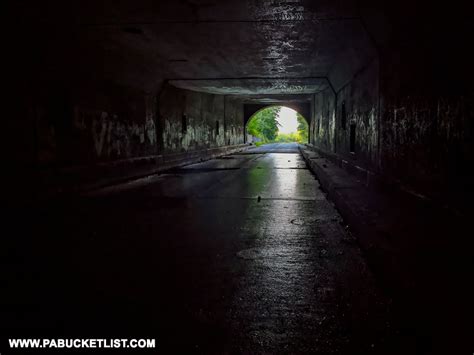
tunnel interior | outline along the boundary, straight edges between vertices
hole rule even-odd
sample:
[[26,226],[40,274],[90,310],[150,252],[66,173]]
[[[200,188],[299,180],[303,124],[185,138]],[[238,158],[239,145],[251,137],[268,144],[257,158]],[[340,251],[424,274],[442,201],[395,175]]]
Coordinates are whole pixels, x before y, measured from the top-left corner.
[[[9,162],[18,169],[38,175],[39,190],[65,190],[102,180],[105,174],[108,180],[123,178],[123,170],[113,171],[118,163],[133,166],[135,161],[150,160],[150,169],[166,165],[169,155],[181,154],[184,161],[188,152],[245,144],[244,126],[252,111],[270,103],[294,106],[310,123],[310,144],[387,180],[401,183],[427,196],[442,200],[456,195],[460,201],[470,184],[466,168],[472,160],[472,145],[468,138],[471,131],[472,95],[470,56],[459,34],[470,32],[469,21],[454,16],[463,13],[463,4],[458,4],[446,13],[432,5],[426,15],[421,4],[402,14],[404,3],[377,4],[345,1],[340,4],[314,4],[304,1],[291,4],[272,2],[263,4],[253,1],[206,5],[169,4],[133,6],[125,2],[101,6],[75,4],[68,10],[57,1],[47,1],[48,6],[32,5],[19,9],[12,6],[13,14],[26,24],[15,36],[13,44],[20,68],[15,87],[19,93],[8,107],[10,111],[9,130],[17,132],[8,143],[12,147]],[[447,47],[442,52],[435,38],[440,38]],[[78,171],[84,176],[70,176],[70,170]],[[445,20],[442,32],[438,27],[439,19]]]
[[[8,72],[13,78],[2,123],[6,147],[4,196],[7,206],[6,219],[18,233],[2,237],[6,255],[2,275],[8,282],[1,312],[13,325],[3,324],[0,333],[22,337],[37,334],[54,337],[63,323],[65,332],[78,337],[87,325],[87,317],[106,328],[121,323],[112,306],[106,308],[107,296],[118,294],[115,305],[130,323],[128,336],[140,332],[130,324],[143,323],[140,336],[168,338],[165,351],[181,344],[184,351],[219,352],[254,353],[290,352],[378,353],[429,353],[472,353],[472,293],[466,287],[472,279],[472,241],[468,217],[472,214],[474,142],[474,55],[471,49],[474,29],[468,2],[342,0],[337,2],[304,0],[155,1],[143,0],[65,1],[8,1],[9,18],[15,20],[8,35]],[[301,145],[254,147],[246,131],[250,119],[264,108],[286,106],[300,113],[308,122],[308,141]],[[159,299],[157,309],[164,309],[169,327],[157,321],[151,296],[141,303],[139,296],[148,292]],[[229,300],[239,297],[254,305],[248,313]],[[287,288],[288,294],[277,293],[272,277]],[[304,306],[310,315],[299,326],[294,314],[304,316]],[[129,283],[119,287],[101,278],[117,281],[122,277]],[[394,329],[380,328],[379,319],[387,320]],[[41,321],[48,318],[47,307],[55,308],[50,323]],[[37,273],[47,281],[43,287],[34,279]],[[274,325],[287,318],[290,328]],[[291,293],[298,285],[301,280],[303,293]],[[79,266],[82,259],[91,261],[84,269]],[[285,217],[285,226],[274,215]],[[81,319],[75,330],[72,319]],[[152,269],[163,282],[155,281]],[[318,303],[328,314],[319,313]]]

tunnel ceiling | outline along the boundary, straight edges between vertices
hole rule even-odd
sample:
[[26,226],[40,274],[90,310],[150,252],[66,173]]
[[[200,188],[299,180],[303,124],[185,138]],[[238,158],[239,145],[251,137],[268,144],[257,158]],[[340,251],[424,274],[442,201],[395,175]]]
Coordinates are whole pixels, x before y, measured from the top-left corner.
[[236,95],[231,97],[238,98],[245,104],[253,104],[284,105],[288,103],[308,103],[312,101],[312,94],[298,94],[290,95],[286,94],[280,95],[264,95],[260,94],[258,95]]
[[281,1],[272,0],[194,1],[189,0],[173,1],[130,0],[110,1],[56,1],[36,2],[21,10],[25,21],[41,25],[36,27],[37,38],[43,42],[47,39],[50,43],[44,48],[38,48],[39,62],[49,61],[49,65],[58,69],[75,70],[79,79],[86,74],[102,75],[117,82],[148,89],[157,88],[165,79],[182,88],[219,94],[274,95],[308,94],[320,91],[330,85],[337,87],[345,83],[375,52],[359,18],[354,3],[350,1],[317,1],[303,0]]
[[223,78],[210,80],[205,79],[201,80],[171,80],[170,84],[180,88],[217,94],[238,95],[250,95],[254,94],[265,95],[272,95],[285,94],[289,95],[296,94],[309,94],[321,91],[328,87],[328,81],[324,78],[276,78],[254,79],[241,79]]

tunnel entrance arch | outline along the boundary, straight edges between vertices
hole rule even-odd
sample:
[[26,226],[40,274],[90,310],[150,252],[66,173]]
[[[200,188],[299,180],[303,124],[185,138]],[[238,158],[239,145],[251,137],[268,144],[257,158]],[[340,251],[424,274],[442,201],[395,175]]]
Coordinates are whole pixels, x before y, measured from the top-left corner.
[[[259,114],[267,110],[269,111],[274,108],[282,109],[296,114],[296,131],[289,136],[294,135],[298,136],[298,142],[303,143],[309,143],[309,139],[310,117],[311,107],[309,103],[294,104],[278,103],[273,103],[269,104],[248,104],[244,105],[244,139],[245,143],[250,143],[249,138],[250,134],[249,129],[249,124],[259,118]],[[281,139],[281,136],[285,136],[284,132],[280,133],[278,127],[275,127],[277,136],[275,138]],[[303,138],[298,134],[304,131],[303,140],[299,140]],[[285,139],[289,138],[287,131]],[[305,122],[305,124],[302,123],[298,125],[298,122]],[[301,125],[305,128],[300,129]],[[283,143],[287,141],[279,141]],[[291,139],[295,139],[293,136]],[[292,142],[297,140],[291,140]]]

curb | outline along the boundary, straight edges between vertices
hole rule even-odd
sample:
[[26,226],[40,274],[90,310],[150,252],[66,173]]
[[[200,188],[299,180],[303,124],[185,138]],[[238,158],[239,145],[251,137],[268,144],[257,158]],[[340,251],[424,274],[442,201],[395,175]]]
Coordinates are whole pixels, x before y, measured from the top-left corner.
[[364,182],[349,174],[315,152],[300,147],[300,151],[308,166],[318,179],[323,190],[327,193],[328,199],[332,201],[357,241],[373,271],[385,288],[392,292],[396,292],[401,289],[410,289],[413,281],[405,276],[410,272],[405,270],[401,262],[402,258],[399,250],[388,241],[382,226],[377,225],[376,211],[372,211],[367,206],[378,197],[365,186]]

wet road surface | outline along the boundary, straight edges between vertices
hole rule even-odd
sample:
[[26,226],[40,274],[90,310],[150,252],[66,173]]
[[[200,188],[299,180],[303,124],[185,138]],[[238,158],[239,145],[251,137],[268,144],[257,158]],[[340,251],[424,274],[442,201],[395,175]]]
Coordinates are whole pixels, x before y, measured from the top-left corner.
[[35,210],[28,225],[17,225],[20,241],[12,249],[7,270],[9,278],[5,296],[8,308],[2,312],[8,332],[25,335],[25,327],[32,334],[105,337],[155,337],[158,352],[241,353],[376,353],[388,348],[389,304],[379,291],[355,241],[346,231],[339,215],[320,189],[318,182],[307,168],[295,145],[276,144],[263,146],[107,189],[83,198],[58,202]]

